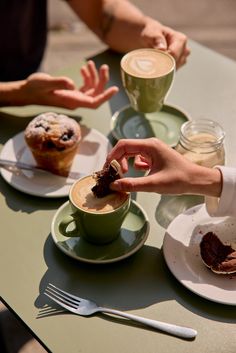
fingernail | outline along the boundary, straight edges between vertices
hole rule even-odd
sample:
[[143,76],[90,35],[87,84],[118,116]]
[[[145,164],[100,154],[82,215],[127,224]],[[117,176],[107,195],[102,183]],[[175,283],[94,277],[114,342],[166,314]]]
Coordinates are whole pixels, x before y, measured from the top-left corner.
[[110,184],[110,188],[115,191],[119,191],[121,189],[119,183],[118,183],[115,181]]
[[162,50],[167,49],[165,44],[161,42],[159,43],[157,43],[156,46],[157,49],[164,49]]

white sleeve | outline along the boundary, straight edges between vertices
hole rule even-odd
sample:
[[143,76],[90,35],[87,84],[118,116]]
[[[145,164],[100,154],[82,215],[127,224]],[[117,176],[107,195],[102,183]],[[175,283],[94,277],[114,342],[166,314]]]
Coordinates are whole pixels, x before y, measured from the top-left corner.
[[216,166],[216,168],[220,170],[222,175],[223,184],[222,188],[222,192],[220,198],[206,196],[205,198],[206,208],[210,216],[229,216],[236,217],[236,168],[227,167],[221,166]]

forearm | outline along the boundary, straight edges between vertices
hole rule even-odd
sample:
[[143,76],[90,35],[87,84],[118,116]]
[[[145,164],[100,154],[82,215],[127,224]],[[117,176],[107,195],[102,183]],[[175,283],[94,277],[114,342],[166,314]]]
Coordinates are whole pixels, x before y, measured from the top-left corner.
[[207,212],[212,216],[231,216],[236,217],[236,168],[227,167],[219,166],[222,176],[222,190],[220,198],[210,197],[205,197]]
[[142,40],[141,33],[145,26],[147,18],[138,8],[129,2],[125,0],[105,0],[104,3],[102,25],[102,38],[109,46],[111,48],[119,52],[126,52],[143,46]]
[[14,106],[27,104],[25,102],[25,98],[23,94],[23,88],[27,82],[24,80],[21,81],[16,81],[12,82],[0,83],[0,106]]
[[119,52],[126,52],[130,50],[135,49],[144,45],[141,41],[140,33],[141,33],[146,23],[147,18],[137,7],[125,0],[89,0],[85,1],[71,0],[67,0],[68,3],[81,20],[102,40],[111,48]]
[[185,187],[188,194],[193,194],[209,196],[220,197],[222,189],[222,176],[220,170],[216,168],[207,168],[196,165],[192,166],[187,178],[186,185]]

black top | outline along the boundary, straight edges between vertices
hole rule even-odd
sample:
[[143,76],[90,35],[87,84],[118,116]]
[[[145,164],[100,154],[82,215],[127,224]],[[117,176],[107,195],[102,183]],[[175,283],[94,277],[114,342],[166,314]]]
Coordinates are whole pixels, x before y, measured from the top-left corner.
[[11,81],[23,79],[38,69],[43,56],[46,44],[47,32],[47,0],[0,0],[0,81]]

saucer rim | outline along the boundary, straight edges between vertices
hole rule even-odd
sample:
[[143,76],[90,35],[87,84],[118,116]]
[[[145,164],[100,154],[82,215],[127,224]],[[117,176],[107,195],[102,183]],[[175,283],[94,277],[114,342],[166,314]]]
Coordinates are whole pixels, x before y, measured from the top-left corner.
[[58,249],[71,258],[84,263],[95,264],[104,265],[102,264],[114,263],[125,259],[131,256],[137,252],[145,243],[148,237],[150,230],[150,222],[146,212],[143,208],[137,201],[133,200],[131,200],[131,204],[132,204],[138,209],[142,212],[144,220],[145,220],[147,227],[144,235],[141,239],[137,246],[132,249],[132,250],[127,252],[122,255],[105,260],[98,260],[88,259],[83,257],[75,256],[69,251],[66,251],[65,248],[60,246],[56,235],[54,231],[55,226],[56,226],[55,222],[56,222],[58,216],[63,209],[69,206],[69,200],[67,201],[61,205],[54,215],[51,224],[51,236],[55,245],[56,245]]
[[[121,113],[130,108],[132,108],[130,104],[128,104],[119,109],[112,115],[110,123],[110,130],[113,137],[114,138],[118,141],[121,139],[126,139],[126,137],[119,134],[117,132],[116,128],[118,119]],[[181,108],[177,105],[173,104],[163,104],[163,107],[168,107],[174,109],[178,111],[186,118],[186,122],[191,120],[191,118],[190,114],[185,111],[185,110]],[[171,147],[175,147],[176,146],[176,142],[175,144],[167,144]],[[151,114],[149,113],[142,113],[145,114]]]

